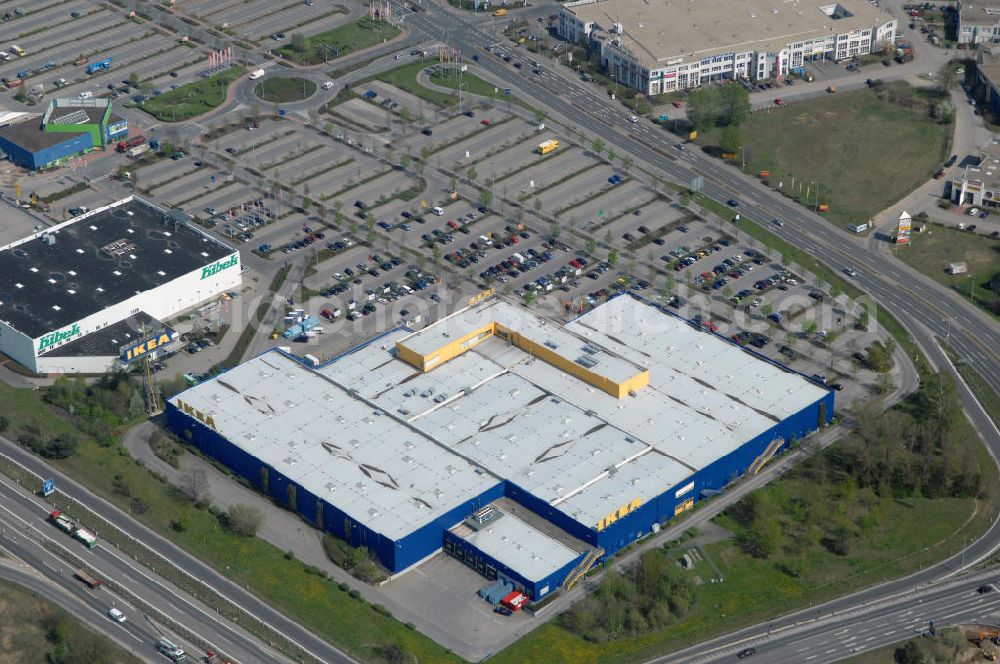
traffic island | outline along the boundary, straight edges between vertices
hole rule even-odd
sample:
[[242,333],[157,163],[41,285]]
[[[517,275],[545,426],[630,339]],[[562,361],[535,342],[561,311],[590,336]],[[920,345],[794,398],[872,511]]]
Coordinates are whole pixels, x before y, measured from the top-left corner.
[[316,82],[300,77],[284,77],[280,78],[272,78],[263,80],[254,87],[254,94],[263,101],[281,103],[303,101],[314,95],[317,89]]

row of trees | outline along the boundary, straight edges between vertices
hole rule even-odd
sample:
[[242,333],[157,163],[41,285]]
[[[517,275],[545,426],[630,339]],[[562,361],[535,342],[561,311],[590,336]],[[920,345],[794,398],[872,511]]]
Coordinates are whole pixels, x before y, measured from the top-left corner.
[[686,616],[693,598],[693,585],[673,559],[663,549],[654,549],[644,553],[637,563],[624,572],[610,571],[605,573],[596,592],[571,607],[560,619],[566,628],[588,640],[602,642],[625,636],[639,634],[662,628]]

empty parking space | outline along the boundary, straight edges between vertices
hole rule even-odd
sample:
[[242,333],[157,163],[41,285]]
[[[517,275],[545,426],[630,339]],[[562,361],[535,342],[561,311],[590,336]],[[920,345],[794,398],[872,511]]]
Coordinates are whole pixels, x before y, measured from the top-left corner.
[[584,168],[592,167],[594,163],[584,157],[582,151],[574,147],[570,147],[552,157],[537,161],[532,165],[514,172],[508,176],[498,178],[498,185],[507,189],[512,195],[516,192],[538,189],[579,172]]

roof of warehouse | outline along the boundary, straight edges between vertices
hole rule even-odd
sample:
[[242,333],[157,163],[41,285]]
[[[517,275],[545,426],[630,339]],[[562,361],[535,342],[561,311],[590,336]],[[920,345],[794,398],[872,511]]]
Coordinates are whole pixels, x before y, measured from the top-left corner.
[[191,388],[175,398],[213,417],[216,428],[225,438],[373,530],[395,540],[497,484],[499,479],[483,472],[372,403],[320,373],[313,371],[274,349],[244,363],[217,378]]
[[[865,0],[711,0],[666,0],[652,4],[646,0],[600,0],[593,2],[568,3],[562,7],[583,22],[593,22],[605,31],[611,32],[615,23],[622,22],[622,42],[646,68],[657,68],[676,58],[685,62],[698,61],[711,55],[752,51],[776,52],[792,43],[873,27],[877,21],[887,22],[893,19]],[[848,15],[836,20],[827,14],[838,7],[847,11]]]
[[590,371],[618,383],[623,382],[641,372],[644,368],[604,348],[598,347],[574,334],[567,328],[535,315],[524,308],[499,299],[491,299],[481,305],[461,310],[403,339],[400,343],[420,355],[425,356],[455,339],[460,338],[491,323],[496,322],[547,348],[572,363],[583,357],[595,364],[587,367]]
[[463,538],[481,551],[533,581],[539,581],[563,568],[581,555],[513,515],[499,509],[500,515]]
[[[0,248],[0,319],[32,338],[60,329],[139,293],[155,288],[194,270],[233,253],[233,249],[138,198],[129,197],[44,230]],[[120,243],[124,251],[118,258],[104,249],[113,243]],[[51,234],[56,241],[48,245],[42,237]]]
[[[430,372],[420,372],[394,356],[395,343],[409,332],[397,328],[317,369],[306,369],[277,352],[267,353],[180,395],[187,404],[212,415],[221,434],[368,525],[388,535],[404,533],[505,478],[591,528],[622,505],[649,501],[826,395],[827,391],[793,372],[759,358],[735,344],[634,297],[618,296],[566,326],[568,336],[597,344],[636,366],[650,368],[650,384],[619,400],[494,336]],[[388,472],[400,486],[361,477],[360,461]],[[326,442],[351,447],[330,449],[322,444],[332,424],[339,434]],[[400,481],[414,463],[419,465],[418,479]],[[301,441],[290,456],[287,441]],[[414,508],[417,496],[431,509]]]
[[0,136],[25,149],[34,152],[69,141],[78,136],[87,132],[82,130],[78,132],[46,132],[41,129],[40,123],[35,122],[33,117],[22,121],[0,128]]
[[55,348],[46,354],[47,357],[80,357],[103,356],[118,356],[124,346],[128,346],[143,338],[144,330],[146,335],[164,327],[164,323],[141,311],[126,319],[107,326]]

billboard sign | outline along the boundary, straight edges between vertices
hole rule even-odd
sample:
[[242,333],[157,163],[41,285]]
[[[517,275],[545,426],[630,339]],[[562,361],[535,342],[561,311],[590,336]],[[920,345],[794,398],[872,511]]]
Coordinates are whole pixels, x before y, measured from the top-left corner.
[[912,228],[912,220],[910,215],[905,211],[899,216],[898,225],[895,237],[895,244],[908,244],[910,241],[910,235]]
[[144,356],[155,349],[165,345],[176,339],[178,335],[176,331],[164,326],[148,335],[144,338],[122,347],[120,353],[120,360],[128,364]]

